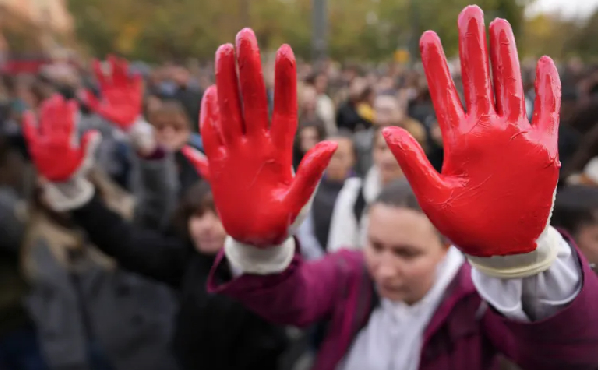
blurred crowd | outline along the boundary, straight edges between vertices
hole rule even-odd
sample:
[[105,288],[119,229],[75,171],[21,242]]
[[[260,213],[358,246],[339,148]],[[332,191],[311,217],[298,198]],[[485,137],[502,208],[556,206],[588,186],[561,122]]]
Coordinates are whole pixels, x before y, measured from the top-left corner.
[[[29,73],[4,73],[0,80],[0,370],[286,369],[317,350],[326,322],[300,332],[268,323],[231,299],[208,293],[204,287],[215,256],[226,236],[215,211],[211,191],[181,150],[187,145],[203,150],[202,138],[197,125],[203,91],[214,82],[214,65],[195,63],[149,66],[142,63],[131,63],[129,72],[144,77],[143,116],[161,150],[146,153],[137,146],[134,136],[93,112],[80,97],[84,88],[101,97],[101,90],[90,66],[58,58]],[[323,139],[335,140],[339,145],[316,192],[310,214],[296,233],[305,258],[317,259],[342,248],[360,249],[364,244],[368,208],[384,186],[404,176],[381,134],[381,127],[402,126],[420,143],[434,167],[441,172],[444,156],[443,141],[422,69],[395,64],[345,65],[328,61],[317,64],[298,62],[298,127],[293,149],[293,164],[297,168],[305,153]],[[551,224],[571,235],[593,267],[597,264],[598,130],[598,68],[573,58],[558,67],[563,81],[559,139],[561,174]],[[24,111],[38,112],[42,103],[56,94],[78,101],[77,127],[80,133],[93,129],[100,131],[102,138],[90,177],[97,190],[93,202],[73,212],[58,212],[50,207],[42,189],[44,179],[35,173],[21,126]],[[528,118],[532,116],[535,99],[535,64],[524,62],[522,68]],[[269,104],[273,102],[273,64],[266,60],[264,70]],[[461,80],[459,62],[450,66],[460,94]]]

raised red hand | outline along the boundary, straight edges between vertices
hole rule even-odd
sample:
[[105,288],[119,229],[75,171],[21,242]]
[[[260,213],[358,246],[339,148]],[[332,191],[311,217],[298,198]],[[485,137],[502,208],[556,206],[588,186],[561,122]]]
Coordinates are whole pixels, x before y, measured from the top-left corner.
[[420,44],[424,68],[443,138],[445,157],[441,175],[434,170],[417,142],[405,131],[399,128],[387,128],[382,132],[416,194],[421,206],[432,222],[440,231],[467,254],[483,257],[531,252],[536,249],[536,240],[547,226],[553,203],[560,165],[557,147],[560,101],[560,79],[551,58],[542,57],[537,64],[535,108],[531,124],[527,120],[524,105],[524,94],[514,36],[509,23],[501,19],[494,20],[490,26],[494,98],[489,68],[483,12],[477,6],[469,6],[463,10],[458,19],[460,56],[467,113],[463,109],[449,71],[440,41],[435,32],[429,31],[422,36]]
[[212,86],[206,91],[202,102],[200,124],[207,161],[188,147],[186,152],[200,172],[210,173],[210,180],[217,210],[227,233],[240,242],[260,247],[266,247],[279,244],[288,236],[288,229],[310,198],[337,146],[332,142],[321,142],[306,155],[295,177],[292,170],[292,145],[297,125],[296,66],[294,55],[290,47],[284,44],[277,52],[275,68],[275,89],[274,108],[270,126],[268,116],[267,93],[263,79],[259,48],[253,30],[243,29],[236,38],[237,64],[239,68],[239,86],[236,74],[236,55],[232,44],[221,45],[216,54],[216,86]]
[[142,108],[142,81],[139,75],[133,76],[129,74],[127,61],[110,56],[107,61],[111,69],[109,73],[104,73],[100,62],[96,60],[93,62],[93,66],[96,78],[100,86],[102,102],[100,101],[89,91],[84,91],[83,100],[88,104],[91,109],[104,118],[119,126],[123,130],[127,132],[141,114]]
[[79,108],[76,101],[65,101],[60,95],[56,95],[42,104],[37,125],[35,115],[31,112],[26,112],[23,117],[23,129],[33,163],[40,174],[46,179],[52,182],[66,182],[85,167],[86,159],[92,158],[94,148],[99,138],[99,134],[94,131],[87,132],[83,137],[80,146],[77,138],[76,117]]

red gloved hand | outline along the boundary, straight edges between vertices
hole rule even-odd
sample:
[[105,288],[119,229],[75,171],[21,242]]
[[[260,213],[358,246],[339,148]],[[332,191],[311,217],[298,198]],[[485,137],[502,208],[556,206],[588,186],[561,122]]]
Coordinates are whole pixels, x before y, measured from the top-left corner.
[[95,95],[88,91],[84,91],[82,98],[89,107],[99,115],[115,124],[124,131],[128,131],[141,115],[142,107],[142,81],[139,75],[131,76],[128,71],[128,62],[111,56],[107,59],[110,67],[110,72],[106,74],[102,71],[102,67],[99,61],[95,60],[93,66],[96,78],[100,86],[102,101],[98,101]]
[[483,257],[527,253],[536,249],[536,240],[546,228],[553,204],[560,166],[557,147],[560,101],[560,79],[551,58],[542,57],[537,64],[535,109],[531,125],[526,118],[523,87],[514,36],[508,21],[495,19],[490,26],[491,42],[491,58],[496,100],[495,105],[489,70],[483,12],[477,6],[469,6],[458,16],[460,56],[467,112],[464,111],[449,72],[440,41],[434,32],[428,31],[421,38],[422,59],[435,110],[442,131],[445,157],[441,175],[433,169],[419,144],[405,131],[399,128],[385,128],[383,134],[415,192],[421,207],[435,226],[468,255]]
[[296,69],[295,59],[290,47],[284,44],[277,52],[275,70],[275,92],[273,116],[269,127],[267,92],[263,79],[260,55],[255,36],[251,29],[243,29],[236,37],[237,62],[239,67],[239,87],[236,72],[236,56],[232,44],[221,45],[216,54],[216,87],[212,86],[206,91],[202,101],[200,125],[208,163],[191,148],[186,148],[185,152],[196,165],[199,171],[210,172],[210,180],[217,210],[227,233],[237,241],[259,247],[266,247],[281,244],[288,236],[288,230],[302,209],[309,201],[337,145],[332,142],[321,142],[306,155],[295,177],[292,170],[292,146],[297,124]]
[[65,101],[60,95],[56,95],[42,104],[40,112],[39,122],[36,128],[36,120],[32,112],[26,112],[23,117],[23,129],[33,163],[40,174],[49,181],[59,183],[68,181],[85,168],[87,163],[92,162],[94,149],[99,137],[98,132],[92,131],[86,133],[83,137],[80,146],[76,137],[77,132],[75,123],[78,110],[77,101]]

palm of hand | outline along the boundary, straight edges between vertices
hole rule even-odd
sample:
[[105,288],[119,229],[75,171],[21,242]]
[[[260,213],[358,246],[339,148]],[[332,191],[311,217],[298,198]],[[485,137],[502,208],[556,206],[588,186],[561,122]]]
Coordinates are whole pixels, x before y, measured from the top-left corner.
[[42,104],[39,125],[36,125],[33,113],[27,112],[24,117],[24,133],[27,140],[32,159],[37,169],[44,178],[53,182],[63,182],[69,180],[81,167],[84,160],[89,142],[98,133],[92,132],[86,133],[80,147],[76,139],[75,118],[78,104],[74,101],[65,102],[60,96],[55,96]]
[[[289,46],[283,45],[277,53],[275,71],[275,95],[272,119],[269,126],[267,98],[256,39],[251,29],[243,29],[237,36],[237,60],[239,67],[239,87],[236,72],[236,62],[233,46],[229,44],[219,47],[216,57],[216,86],[209,87],[203,97],[200,122],[206,154],[204,159],[188,147],[185,152],[199,170],[211,183],[217,210],[224,227],[228,234],[240,242],[260,247],[266,247],[279,244],[288,236],[289,228],[311,196],[337,145],[331,142],[321,142],[306,155],[294,177],[292,171],[292,146],[297,123],[296,79],[295,59]],[[237,91],[241,91],[243,103]]]
[[465,252],[474,256],[491,256],[531,252],[536,248],[536,240],[547,225],[552,206],[560,165],[557,148],[558,116],[560,105],[560,83],[554,63],[547,57],[540,59],[537,69],[535,109],[531,124],[527,120],[524,107],[524,96],[514,37],[508,23],[497,19],[490,25],[494,97],[490,78],[483,15],[479,8],[470,5],[459,15],[460,51],[467,113],[463,109],[447,66],[439,38],[432,32],[426,32],[421,39],[421,49],[425,71],[443,139],[445,156],[441,175],[432,168],[421,148],[409,134],[398,128],[384,128],[384,136],[406,175],[424,211],[438,229]]

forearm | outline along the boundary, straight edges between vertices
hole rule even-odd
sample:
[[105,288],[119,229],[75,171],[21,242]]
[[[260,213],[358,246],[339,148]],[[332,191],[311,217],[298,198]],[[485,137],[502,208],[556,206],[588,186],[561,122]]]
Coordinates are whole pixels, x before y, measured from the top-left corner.
[[167,238],[149,229],[142,229],[125,220],[117,214],[106,207],[99,198],[95,196],[91,200],[72,212],[73,218],[85,231],[91,242],[108,255],[116,259],[123,268],[136,272],[151,278],[178,287],[188,257],[185,246],[179,240]]
[[[338,289],[344,285],[350,269],[343,269],[339,266],[359,265],[354,255],[344,254],[330,254],[318,261],[305,262],[298,253],[295,253],[296,247],[294,239],[288,238],[284,244],[266,249],[261,249],[236,242],[229,237],[223,255],[217,258],[216,264],[229,263],[243,274],[228,282],[218,282],[213,272],[209,278],[209,290],[229,295],[242,302],[245,306],[271,321],[286,324],[300,326],[308,325],[322,318],[334,307]],[[344,259],[347,263],[341,263],[339,259]]]
[[171,218],[177,202],[177,180],[175,164],[172,155],[160,148],[156,148],[152,154],[145,156],[138,154],[134,160],[133,185],[133,190],[136,201],[136,205],[135,220],[137,225],[148,228],[163,230]]

